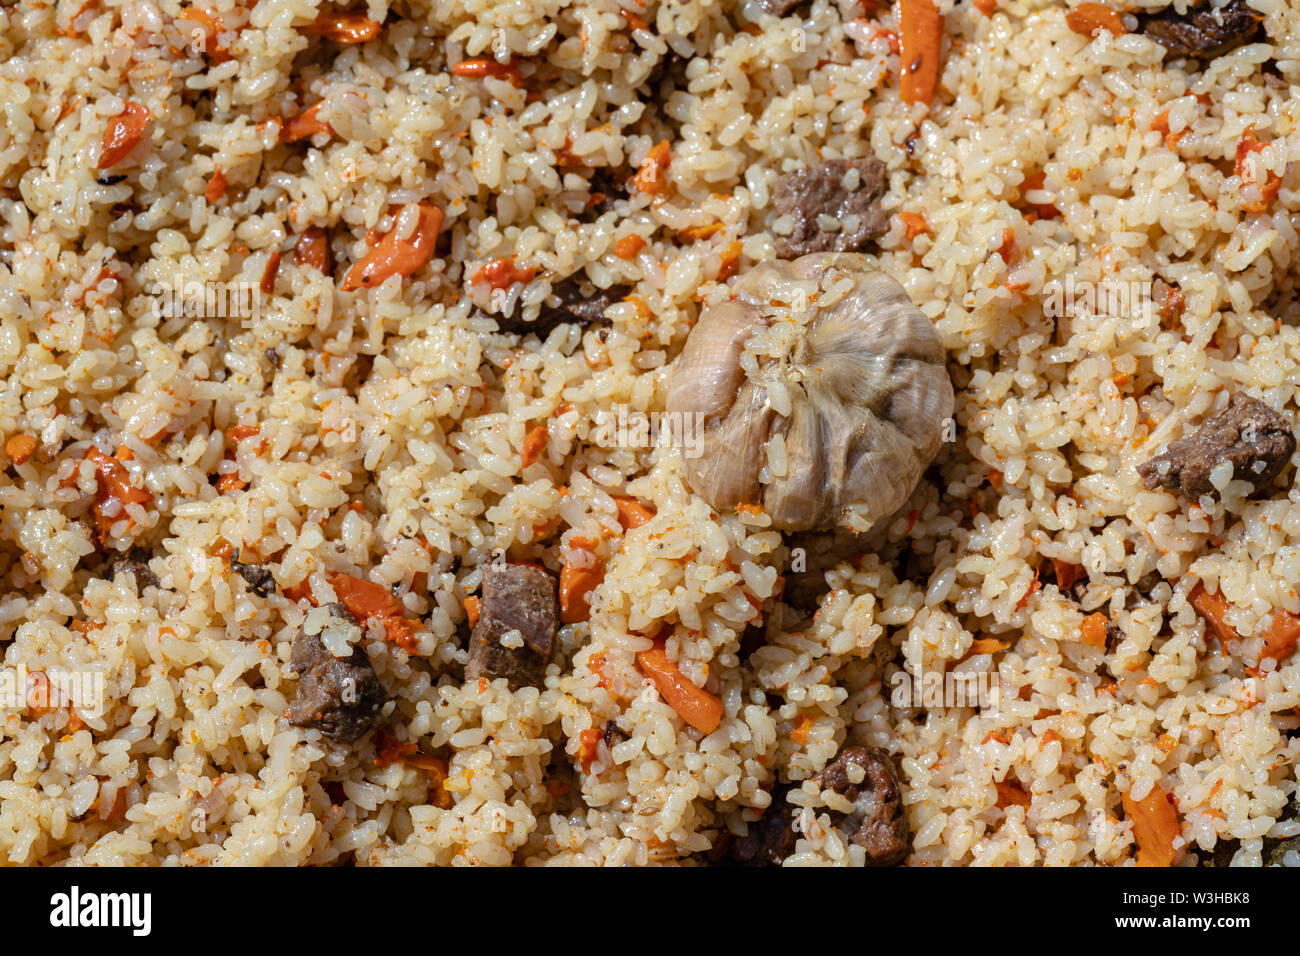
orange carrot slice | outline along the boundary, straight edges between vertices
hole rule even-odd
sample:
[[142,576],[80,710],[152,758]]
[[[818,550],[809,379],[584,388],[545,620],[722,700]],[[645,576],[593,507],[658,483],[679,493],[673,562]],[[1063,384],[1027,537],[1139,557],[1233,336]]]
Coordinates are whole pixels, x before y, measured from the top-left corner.
[[363,10],[339,13],[322,13],[312,22],[298,28],[306,32],[315,33],[342,44],[357,44],[367,42],[376,38],[380,32],[382,24],[370,19]]
[[149,110],[141,104],[128,100],[122,113],[110,118],[102,141],[101,156],[98,165],[99,170],[110,168],[123,161],[141,140],[149,122]]
[[663,140],[650,149],[633,180],[634,186],[641,192],[652,195],[660,192],[665,188],[667,180],[666,174],[671,162],[671,148],[668,140]]
[[34,452],[38,444],[35,437],[24,432],[10,437],[5,444],[5,451],[14,465],[23,465]]
[[655,516],[655,511],[635,499],[626,497],[615,497],[615,501],[618,511],[620,522],[625,530],[630,530],[644,525]]
[[423,202],[419,204],[419,219],[411,235],[405,238],[398,237],[396,227],[384,235],[373,249],[354,264],[345,275],[341,287],[345,291],[352,291],[362,287],[373,288],[392,275],[407,277],[417,271],[432,258],[438,233],[443,221],[443,212],[431,203]]
[[326,101],[322,100],[305,109],[295,116],[284,121],[280,131],[280,141],[287,144],[296,142],[322,132],[333,134],[332,128],[326,123],[320,120],[317,115]]
[[1125,35],[1127,32],[1120,14],[1105,4],[1088,2],[1079,5],[1066,13],[1066,23],[1070,30],[1085,36],[1093,37],[1100,28],[1106,30],[1116,37]]
[[1156,784],[1142,801],[1134,800],[1127,792],[1121,797],[1126,816],[1132,821],[1134,837],[1138,847],[1137,865],[1144,867],[1169,867],[1175,863],[1180,854],[1173,846],[1173,840],[1180,835],[1181,829],[1176,811],[1169,797],[1161,787]]
[[931,102],[937,85],[942,37],[942,18],[932,0],[900,0],[900,88],[903,101],[909,104]]
[[667,655],[661,640],[650,650],[638,652],[636,656],[637,665],[643,674],[652,680],[665,702],[671,706],[686,723],[705,734],[713,732],[720,724],[724,711],[723,704],[717,696],[689,681]]
[[1084,617],[1081,628],[1081,639],[1083,643],[1104,650],[1107,644],[1106,635],[1108,621],[1104,613],[1098,612]]
[[579,567],[567,561],[561,571],[559,590],[560,615],[562,623],[576,623],[588,620],[591,614],[590,601],[590,592],[603,581],[604,569],[602,564],[595,562],[586,567]]
[[647,244],[644,238],[634,233],[621,238],[614,243],[613,250],[615,256],[625,260],[633,259]]
[[1230,606],[1221,593],[1210,594],[1202,583],[1198,583],[1188,597],[1189,603],[1205,621],[1208,630],[1214,634],[1225,647],[1229,641],[1239,640],[1239,633],[1223,619]]

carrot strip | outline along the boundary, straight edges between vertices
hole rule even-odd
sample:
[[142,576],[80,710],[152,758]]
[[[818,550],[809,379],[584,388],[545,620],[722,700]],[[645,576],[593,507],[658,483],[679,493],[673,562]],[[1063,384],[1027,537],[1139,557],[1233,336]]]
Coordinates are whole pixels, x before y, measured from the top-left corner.
[[315,268],[323,274],[328,274],[329,256],[328,235],[322,227],[310,227],[302,233],[294,249],[294,264],[300,267]]
[[1175,863],[1180,854],[1173,846],[1173,841],[1182,833],[1176,810],[1168,796],[1160,786],[1155,785],[1142,801],[1135,800],[1127,793],[1122,794],[1122,803],[1127,817],[1132,821],[1134,837],[1138,847],[1137,865],[1143,867],[1169,867]]
[[652,195],[660,192],[665,188],[667,180],[666,173],[671,163],[671,148],[668,140],[663,140],[651,148],[633,179],[634,187],[641,192]]
[[629,260],[634,258],[647,244],[644,238],[634,233],[621,238],[615,242],[613,249],[614,255],[622,259]]
[[[1040,170],[1026,177],[1021,187],[1022,196],[1031,191],[1038,191],[1044,188],[1046,180],[1046,173]],[[1055,219],[1061,216],[1060,210],[1054,205],[1050,203],[1028,203],[1029,207],[1041,219]]]
[[1104,650],[1107,642],[1106,637],[1108,621],[1104,613],[1096,612],[1084,618],[1081,628],[1081,639],[1083,643]]
[[1106,30],[1116,37],[1125,35],[1127,31],[1119,14],[1111,8],[1101,3],[1085,2],[1067,12],[1065,18],[1067,26],[1074,32],[1091,37],[1100,29]]
[[370,19],[362,10],[342,13],[322,13],[311,23],[298,27],[303,31],[317,34],[342,44],[357,44],[371,41],[379,35],[382,24]]
[[355,263],[345,275],[341,287],[345,291],[353,291],[362,287],[373,288],[392,275],[407,277],[417,271],[432,258],[438,233],[443,221],[443,212],[431,203],[423,202],[419,204],[419,219],[411,235],[400,239],[395,228],[384,235],[373,249]]
[[931,102],[937,85],[942,35],[942,19],[933,0],[900,0],[900,88],[903,101],[909,104]]
[[218,64],[233,59],[218,39],[218,35],[224,28],[221,16],[199,8],[188,8],[177,18],[177,22],[189,22],[199,25],[190,31],[192,44],[195,48],[199,47]]
[[906,237],[910,242],[919,236],[931,232],[924,214],[912,212],[900,212],[898,215],[906,230]]
[[14,465],[23,465],[34,452],[38,444],[35,437],[24,432],[10,437],[5,444],[5,451]]
[[[1260,663],[1270,658],[1279,664],[1295,650],[1300,637],[1300,618],[1284,610],[1278,610],[1264,636],[1264,643],[1260,653]],[[1257,668],[1246,669],[1255,676],[1260,676],[1262,672]]]
[[387,640],[412,653],[416,646],[414,635],[415,624],[404,616],[402,608],[387,588],[373,582],[341,573],[335,573],[326,577],[339,600],[363,628],[372,617],[384,625]]
[[652,680],[664,700],[691,726],[705,734],[712,733],[720,724],[724,711],[722,701],[715,695],[689,681],[665,652],[663,642],[659,640],[651,650],[637,652],[636,659],[639,668],[645,676]]
[[376,755],[374,761],[375,766],[383,767],[397,763],[423,770],[428,777],[428,789],[432,797],[430,803],[442,809],[449,809],[454,803],[444,786],[448,773],[447,763],[441,759],[421,752],[416,743],[399,741],[389,735],[381,728],[375,734]]
[[521,455],[521,466],[526,468],[535,462],[546,445],[548,438],[548,431],[546,425],[539,425],[528,432],[523,445]]
[[1080,578],[1084,572],[1081,565],[1073,564],[1053,558],[1051,561],[1059,589],[1065,591],[1072,587]]
[[743,251],[743,245],[740,240],[734,240],[723,250],[717,275],[717,281],[724,282],[736,274],[739,266],[739,261]]
[[1207,629],[1213,633],[1225,647],[1229,641],[1239,640],[1239,635],[1235,628],[1224,620],[1224,615],[1230,606],[1220,593],[1210,594],[1205,588],[1203,583],[1198,583],[1188,597],[1188,601],[1206,623]]
[[591,672],[597,676],[597,685],[608,691],[613,691],[613,682],[609,675],[605,672],[604,667],[605,662],[603,655],[593,655],[589,658],[588,665]]
[[466,613],[468,623],[471,628],[475,627],[479,618],[481,611],[481,600],[476,596],[467,596],[464,601],[464,606]]
[[536,274],[536,268],[531,266],[516,266],[513,255],[488,261],[479,268],[471,279],[472,283],[481,284],[485,283],[495,290],[505,289],[518,282],[529,282]]
[[585,774],[591,774],[591,766],[598,756],[598,746],[603,733],[598,729],[585,729],[579,733],[579,742],[577,755]]
[[710,224],[688,226],[682,229],[679,233],[680,238],[687,241],[696,241],[708,238],[720,231],[724,228],[724,224],[720,222],[708,223]]
[[1281,179],[1278,173],[1270,171],[1264,184],[1255,184],[1249,175],[1248,157],[1253,153],[1263,150],[1267,144],[1259,142],[1255,137],[1253,125],[1248,128],[1236,147],[1235,162],[1235,171],[1243,185],[1252,184],[1257,186],[1261,198],[1243,203],[1242,208],[1249,213],[1260,213],[1266,210],[1280,190]]
[[217,490],[220,494],[224,494],[234,491],[240,491],[247,487],[247,482],[243,481],[237,474],[229,473],[221,476],[218,480],[216,486]]
[[513,86],[520,87],[522,80],[521,73],[514,59],[504,64],[492,58],[474,58],[460,62],[450,70],[454,75],[469,78],[482,78],[489,77],[508,80]]
[[280,141],[287,144],[296,142],[322,132],[333,134],[332,128],[326,123],[318,119],[317,115],[326,101],[322,100],[305,109],[295,116],[284,121],[280,131]]
[[591,614],[590,601],[590,592],[602,582],[604,575],[604,566],[597,562],[588,567],[578,567],[567,561],[561,571],[559,590],[559,599],[562,623],[576,623],[588,620]]
[[[97,487],[93,511],[101,538],[107,538],[113,525],[126,516],[124,509],[127,504],[147,505],[151,500],[151,494],[145,489],[137,488],[131,484],[129,474],[118,459],[106,455],[92,446],[86,452],[84,457],[94,462],[96,466]],[[110,501],[115,503],[111,510],[108,506]]]
[[142,138],[150,118],[148,109],[141,104],[128,100],[122,113],[111,118],[108,122],[102,142],[101,156],[97,168],[101,170],[115,166],[127,157]]
[[626,497],[615,497],[615,501],[618,511],[620,522],[625,530],[634,529],[645,524],[655,516],[655,511],[634,499]]
[[806,744],[807,738],[814,723],[813,718],[807,714],[801,714],[795,727],[791,732],[790,736],[793,741],[801,746]]
[[224,197],[227,190],[228,181],[221,167],[216,167],[207,187],[204,193],[205,200],[210,204],[214,204]]

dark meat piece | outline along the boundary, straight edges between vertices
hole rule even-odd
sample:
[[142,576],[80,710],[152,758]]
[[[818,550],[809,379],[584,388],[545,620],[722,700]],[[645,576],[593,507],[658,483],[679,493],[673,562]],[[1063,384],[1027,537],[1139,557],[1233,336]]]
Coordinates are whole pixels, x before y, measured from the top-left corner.
[[506,316],[493,315],[500,331],[525,334],[531,332],[544,336],[560,324],[573,322],[584,328],[604,320],[605,311],[611,306],[623,300],[632,290],[630,286],[620,285],[601,290],[589,282],[572,276],[552,286],[552,293],[534,321],[526,321],[518,315]]
[[[832,160],[779,176],[773,189],[773,208],[776,216],[790,216],[795,224],[789,236],[776,236],[776,253],[781,259],[792,259],[811,253],[860,251],[885,232],[888,226],[888,215],[880,205],[886,188],[884,166],[874,157],[854,160]],[[838,228],[824,230],[818,221],[822,215],[838,222]],[[851,170],[857,170],[857,184],[851,188],[845,185],[846,179],[852,184]]]
[[1257,489],[1267,486],[1287,465],[1296,447],[1296,440],[1286,419],[1268,406],[1241,393],[1234,395],[1226,410],[1207,420],[1193,434],[1170,444],[1164,453],[1137,467],[1147,489],[1163,487],[1193,498],[1216,491],[1209,479],[1212,470],[1226,460],[1233,464],[1233,479],[1249,481]]
[[160,587],[159,579],[148,567],[149,554],[141,548],[133,548],[127,555],[112,562],[109,567],[109,578],[115,580],[119,574],[132,574],[135,578],[137,592],[142,593],[147,586]]
[[786,800],[790,787],[782,786],[773,791],[772,802],[759,820],[750,824],[745,836],[737,837],[725,832],[715,845],[716,854],[711,854],[714,863],[729,863],[742,866],[778,866],[794,851],[797,838],[794,828],[794,807]]
[[275,592],[276,588],[276,582],[272,572],[268,569],[256,564],[239,562],[232,553],[230,560],[231,569],[243,578],[251,591],[259,597],[266,597]]
[[1260,29],[1263,15],[1248,7],[1243,0],[1234,0],[1221,9],[1215,9],[1207,0],[1189,8],[1187,14],[1177,14],[1172,6],[1153,14],[1139,16],[1139,31],[1167,49],[1169,58],[1185,58],[1212,59],[1250,41]]
[[[320,635],[311,635],[301,632],[293,639],[290,666],[299,676],[297,693],[286,712],[290,722],[297,726],[318,729],[327,736],[342,743],[350,743],[370,731],[379,723],[381,711],[387,700],[387,695],[365,651],[355,645],[349,658],[337,658],[325,647]],[[356,621],[342,604],[325,605],[333,617],[350,624]]]
[[[839,820],[838,827],[853,843],[865,848],[868,866],[890,866],[904,861],[910,847],[910,832],[903,806],[900,776],[892,760],[884,750],[847,746],[841,750],[834,760],[813,778],[820,788],[833,790],[855,803],[855,810]],[[851,764],[859,765],[865,773],[860,783],[852,783],[848,771]]]
[[[512,689],[526,685],[541,687],[551,654],[558,619],[553,578],[543,569],[525,565],[508,565],[504,567],[490,566],[484,571],[479,618],[470,637],[469,660],[465,670],[466,679],[506,677]],[[523,643],[513,647],[502,645],[501,638],[512,631],[518,631]]]

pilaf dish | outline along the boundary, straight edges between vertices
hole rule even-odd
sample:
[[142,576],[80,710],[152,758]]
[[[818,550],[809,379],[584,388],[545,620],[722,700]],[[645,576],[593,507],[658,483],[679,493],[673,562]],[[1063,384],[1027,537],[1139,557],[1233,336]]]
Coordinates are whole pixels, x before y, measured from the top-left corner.
[[1295,482],[1300,333],[1295,264],[1300,214],[1300,10],[1280,0],[399,0],[331,6],[308,0],[4,0],[0,5],[0,466],[0,860],[17,865],[962,865],[1247,866],[1300,864],[1295,762],[1300,750],[1300,491]]

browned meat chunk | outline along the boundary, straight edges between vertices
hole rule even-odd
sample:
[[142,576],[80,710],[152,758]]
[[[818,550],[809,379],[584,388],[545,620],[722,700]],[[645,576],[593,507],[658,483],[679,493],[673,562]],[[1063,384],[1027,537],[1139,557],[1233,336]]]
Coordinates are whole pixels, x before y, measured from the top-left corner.
[[621,301],[632,291],[630,286],[618,285],[605,289],[600,289],[589,282],[571,276],[553,286],[552,292],[534,321],[526,321],[517,314],[510,316],[492,315],[501,331],[525,334],[531,332],[541,336],[546,334],[562,323],[575,323],[584,328],[603,321],[607,308]]
[[136,584],[137,592],[142,594],[147,587],[160,587],[159,579],[148,567],[149,554],[141,548],[134,548],[125,556],[114,560],[109,567],[109,578],[114,580],[121,574],[130,574],[134,576]]
[[773,791],[772,802],[760,819],[749,825],[745,835],[738,837],[724,832],[715,842],[714,850],[709,853],[710,862],[717,864],[729,864],[749,867],[778,866],[794,851],[797,837],[794,827],[794,808],[786,798],[790,787],[782,786]]
[[1204,0],[1183,14],[1178,14],[1172,6],[1153,14],[1140,17],[1140,32],[1165,47],[1170,58],[1212,59],[1250,41],[1259,32],[1263,15],[1247,6],[1244,0],[1234,0],[1222,8],[1216,8]]
[[1216,492],[1209,474],[1224,461],[1232,462],[1234,479],[1250,481],[1257,489],[1268,485],[1287,465],[1296,447],[1296,439],[1287,420],[1267,405],[1244,394],[1236,394],[1224,411],[1207,420],[1191,435],[1170,444],[1165,452],[1137,467],[1147,489],[1163,487],[1193,498]]
[[[348,658],[335,657],[326,647],[320,635],[300,632],[293,641],[290,664],[299,677],[297,693],[286,712],[290,722],[297,726],[318,729],[327,736],[342,743],[350,743],[373,729],[378,723],[387,695],[365,651],[356,645]],[[333,620],[325,626],[357,625],[352,615],[342,604],[325,605]]]
[[[900,776],[892,760],[883,750],[847,746],[813,779],[823,790],[831,789],[855,803],[854,811],[843,816],[837,826],[853,843],[865,848],[868,866],[890,866],[904,861],[910,847],[910,832],[903,806]],[[852,782],[859,773],[850,768],[861,767],[860,782]]]
[[249,588],[254,594],[260,597],[266,597],[275,592],[276,588],[276,582],[272,572],[268,569],[256,564],[239,562],[232,553],[230,560],[231,569],[242,577]]
[[553,578],[543,569],[525,565],[508,565],[504,567],[489,566],[484,572],[479,617],[470,638],[468,663],[465,670],[466,679],[505,677],[512,688],[528,685],[541,687],[551,654],[558,619]]
[[886,188],[884,166],[874,157],[854,160],[832,160],[779,176],[773,190],[773,207],[777,217],[790,217],[794,228],[789,234],[776,236],[776,253],[781,259],[792,259],[811,253],[860,251],[885,232],[888,226],[888,215],[880,205]]

